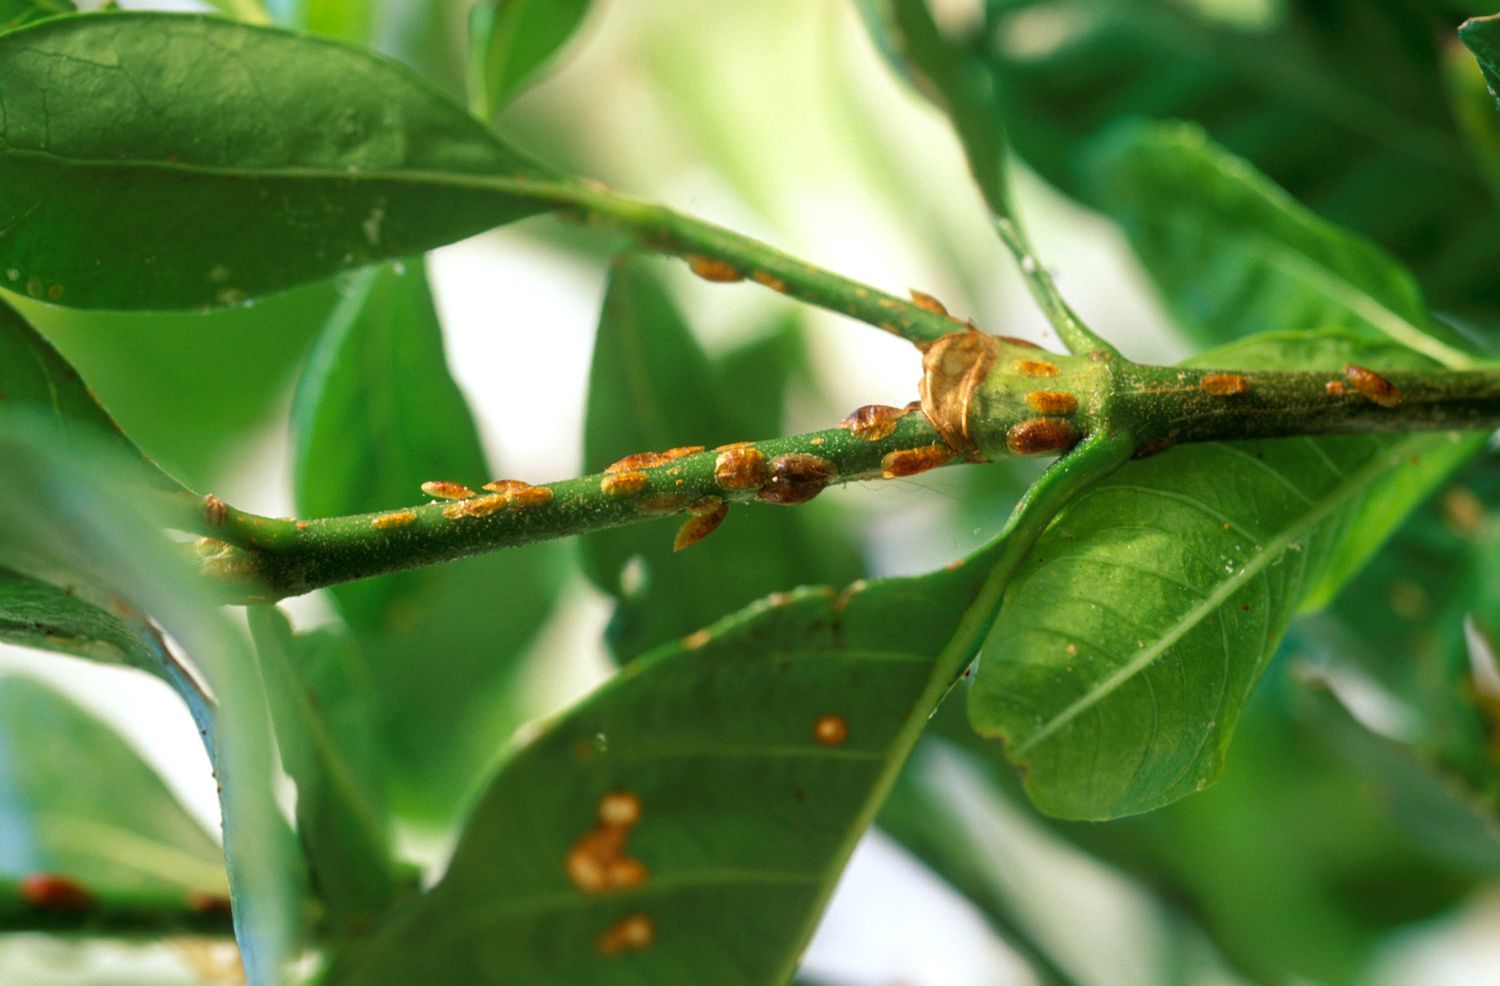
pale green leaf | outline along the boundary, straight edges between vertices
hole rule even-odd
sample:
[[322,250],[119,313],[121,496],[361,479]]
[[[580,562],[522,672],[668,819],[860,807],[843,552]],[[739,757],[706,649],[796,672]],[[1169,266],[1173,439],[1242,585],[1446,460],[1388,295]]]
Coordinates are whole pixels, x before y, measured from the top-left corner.
[[472,8],[470,15],[470,42],[469,87],[471,105],[480,119],[488,119],[501,110],[533,81],[539,73],[572,36],[589,12],[592,0],[485,0]]

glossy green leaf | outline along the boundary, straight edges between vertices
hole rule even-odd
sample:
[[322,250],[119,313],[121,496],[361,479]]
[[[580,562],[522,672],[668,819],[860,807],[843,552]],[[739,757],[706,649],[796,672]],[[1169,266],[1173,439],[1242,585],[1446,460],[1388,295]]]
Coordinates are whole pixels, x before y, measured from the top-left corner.
[[1442,67],[1452,115],[1470,155],[1479,171],[1487,179],[1492,199],[1500,203],[1500,113],[1496,112],[1496,100],[1483,69],[1465,49],[1455,45],[1445,48],[1442,54]]
[[97,894],[152,895],[179,905],[191,891],[222,896],[227,892],[222,851],[209,833],[180,805],[164,782],[113,730],[45,684],[9,674],[0,678],[0,812],[5,819],[5,838],[0,841],[0,877],[18,879],[37,872],[71,876]]
[[[455,812],[519,720],[512,693],[521,656],[551,608],[557,582],[557,547],[538,545],[333,587],[332,596],[350,627],[373,682],[388,773],[398,805],[408,812],[443,819]],[[296,460],[294,472],[298,508],[306,516],[328,516],[396,508],[424,501],[420,486],[425,480],[455,480],[476,489],[491,478],[471,411],[447,367],[441,331],[421,260],[408,260],[404,265],[360,272],[327,325],[299,385],[294,410]]]
[[157,674],[161,673],[158,654],[138,632],[117,615],[80,598],[66,590],[0,567],[0,640],[15,645],[70,654],[102,663],[132,666]]
[[[591,371],[584,446],[587,471],[596,471],[627,455],[688,445],[713,446],[778,434],[785,370],[769,371],[770,353],[741,353],[727,371],[748,375],[727,380],[709,361],[652,272],[652,259],[621,260],[612,272],[599,325]],[[620,600],[609,636],[615,652],[623,661],[686,634],[767,593],[797,585],[847,581],[859,573],[856,553],[834,518],[810,516],[810,507],[738,506],[712,535],[680,552],[673,552],[673,539],[682,517],[592,534],[583,540],[584,569],[599,588]],[[768,387],[764,380],[777,374],[783,381]],[[745,429],[769,427],[759,434]]]
[[97,601],[114,594],[156,621],[180,644],[220,703],[210,736],[224,817],[224,836],[237,934],[251,984],[280,982],[280,970],[291,954],[300,919],[304,875],[291,834],[278,811],[272,789],[273,748],[264,700],[252,653],[190,567],[180,544],[165,537],[142,486],[130,481],[132,457],[106,442],[85,443],[65,451],[50,440],[48,420],[22,408],[0,408],[0,461],[6,462],[7,482],[0,485],[0,564],[55,583],[75,584]]
[[[1483,436],[1411,435],[1192,444],[1126,466],[1064,512],[1042,538],[1015,578],[981,660],[969,707],[976,730],[1005,740],[1009,754],[1026,772],[1026,789],[1042,810],[1065,817],[1102,818],[1150,810],[1207,786],[1219,775],[1239,711],[1295,612],[1310,596],[1326,599],[1431,488],[1474,451]],[[1344,332],[1259,337],[1197,358],[1190,363],[1251,369],[1325,368],[1336,374],[1350,360],[1377,366],[1421,366],[1425,361],[1395,346],[1371,346]]]
[[1500,14],[1473,18],[1459,27],[1459,35],[1464,45],[1468,47],[1481,67],[1492,94],[1500,104]]
[[332,43],[203,17],[131,13],[55,19],[0,36],[0,75],[6,79],[6,143],[0,155],[7,179],[0,188],[0,266],[12,286],[55,303],[92,308],[189,308],[232,304],[372,261],[417,252],[540,211],[538,205],[496,191],[485,178],[538,172],[468,115],[400,66]]
[[[137,460],[143,460],[141,454],[99,404],[74,368],[12,307],[0,299],[0,399],[16,404],[29,406],[41,411],[49,422],[53,441],[66,449],[80,441],[92,441],[96,435],[104,436]],[[145,462],[146,468],[137,470],[158,486],[169,490],[182,489],[174,480]]]
[[249,617],[283,766],[297,788],[296,828],[307,857],[310,875],[335,929],[346,933],[369,924],[390,904],[398,888],[390,851],[390,828],[376,765],[370,695],[357,650],[337,638],[295,639],[289,621],[272,606],[252,607]]
[[[1250,160],[1291,195],[1340,227],[1368,236],[1412,266],[1436,306],[1486,312],[1500,310],[1500,284],[1484,259],[1500,253],[1500,211],[1473,159],[1466,154],[1450,114],[1440,67],[1440,48],[1451,43],[1462,3],[1369,3],[1364,0],[1301,0],[1251,5],[1116,2],[1112,0],[988,0],[984,17],[962,23],[950,41],[984,59],[994,74],[1012,147],[1042,175],[1073,195],[1090,192],[1078,169],[1078,149],[1117,120],[1133,117],[1195,120],[1229,150]],[[1249,14],[1238,20],[1223,14],[1233,8]]]
[[47,17],[76,12],[76,6],[69,0],[0,0],[0,31],[9,30],[22,26],[32,21]]
[[[631,665],[510,758],[475,808],[445,880],[330,977],[337,984],[403,983],[423,978],[493,983],[564,982],[578,984],[666,982],[767,983],[788,979],[841,866],[882,793],[883,778],[905,754],[903,725],[931,710],[916,704],[929,688],[935,660],[976,591],[979,572],[960,571],[878,582],[842,596],[830,589],[805,589],[752,607],[715,625],[693,649],[674,642]],[[613,793],[635,798],[640,812],[621,851],[645,868],[641,885],[588,893],[570,881],[569,859],[599,822],[600,801]],[[651,928],[650,946],[611,953],[609,930],[634,917]]]
[[470,45],[469,88],[471,105],[479,119],[490,119],[528,86],[574,34],[590,10],[592,0],[486,0],[470,10]]
[[1211,142],[1197,125],[1172,123],[1121,125],[1103,138],[1090,155],[1094,197],[1121,224],[1177,321],[1199,342],[1212,345],[1264,331],[1348,327],[1368,337],[1395,341],[1448,366],[1464,366],[1469,357],[1455,346],[1456,339],[1429,316],[1415,279],[1381,249],[1336,227],[1307,210],[1245,162]]

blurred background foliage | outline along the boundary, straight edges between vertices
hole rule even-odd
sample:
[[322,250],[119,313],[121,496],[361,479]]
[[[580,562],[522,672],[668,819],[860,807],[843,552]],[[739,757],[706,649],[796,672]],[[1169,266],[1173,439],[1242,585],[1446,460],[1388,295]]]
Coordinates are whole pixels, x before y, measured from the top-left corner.
[[[975,740],[952,696],[900,782],[848,881],[881,894],[840,894],[803,972],[809,983],[1475,982],[1497,969],[1500,919],[1500,679],[1493,650],[1500,627],[1496,458],[1487,452],[1414,515],[1332,607],[1299,621],[1242,722],[1223,782],[1168,809],[1106,824],[1057,823],[1033,812],[998,751]],[[129,435],[179,480],[265,514],[351,512],[412,501],[422,479],[563,478],[641,449],[724,442],[828,425],[858,404],[912,400],[919,369],[907,346],[755,289],[706,286],[666,263],[611,260],[611,243],[538,218],[408,262],[214,313],[145,315],[68,311],[7,295],[78,369]],[[1105,214],[1128,212],[1096,178],[1102,135],[1123,118],[1190,119],[1327,219],[1373,239],[1413,269],[1434,308],[1454,330],[1486,344],[1500,331],[1500,120],[1453,28],[1485,5],[1445,0],[947,0],[933,4],[941,25],[990,71],[1023,163],[1017,198],[1064,291],[1083,316],[1134,359],[1164,361],[1186,354],[1195,325],[1175,326]],[[569,38],[555,58],[506,56],[513,5],[385,0],[270,0],[272,20],[394,55],[457,97],[476,79],[486,98],[466,101],[512,142],[567,169],[726,224],[874,285],[927,290],[985,329],[1054,343],[987,227],[955,141],[936,113],[889,71],[852,2],[779,0],[724,4],[653,0],[546,3],[525,37]],[[422,859],[442,859],[454,819],[518,726],[583,694],[615,665],[777,588],[937,568],[993,534],[1036,467],[1023,464],[969,468],[830,495],[799,511],[741,510],[705,544],[674,558],[668,521],[343,588],[290,606],[301,628],[327,624],[325,646],[363,652],[403,848]],[[26,817],[46,770],[71,785],[79,757],[106,756],[133,789],[121,827],[182,830],[163,878],[204,881],[203,839],[217,808],[190,719],[158,684],[6,648],[6,666],[56,684],[92,713],[20,676],[1,680],[3,750],[57,747],[57,756],[0,769],[0,818]],[[168,948],[123,954],[11,939],[0,943],[0,982],[194,982],[208,976],[203,955]],[[352,442],[368,468],[329,488],[318,468]],[[197,817],[183,815],[130,749],[140,749]],[[81,826],[100,809],[83,798],[72,810]],[[470,18],[491,40],[470,51]],[[506,606],[475,588],[505,584]]]

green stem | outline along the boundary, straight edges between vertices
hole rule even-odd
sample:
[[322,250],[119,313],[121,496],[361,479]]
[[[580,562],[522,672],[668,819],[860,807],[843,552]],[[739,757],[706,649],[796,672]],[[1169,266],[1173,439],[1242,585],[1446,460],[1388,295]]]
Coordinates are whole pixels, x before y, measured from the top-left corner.
[[66,878],[38,875],[17,880],[0,878],[0,932],[70,933],[114,937],[137,936],[157,938],[169,935],[210,935],[233,939],[234,931],[228,898],[217,895],[185,891],[179,895],[160,891],[124,893],[115,892],[94,894],[80,884]]
[[1014,258],[1029,291],[1060,338],[1071,353],[1089,353],[1100,352],[1118,356],[1118,349],[1087,327],[1066,302],[1057,289],[1051,272],[1036,254],[1024,229],[1018,219],[999,216],[994,222],[997,233]]
[[746,279],[805,302],[870,324],[922,347],[955,330],[955,322],[948,317],[788,255],[758,240],[660,205],[631,199],[593,183],[496,177],[485,181],[487,186],[552,204],[590,224],[609,226],[625,231],[647,249],[696,261],[706,260],[722,266],[696,264],[694,269],[715,279]]
[[[234,601],[264,602],[346,581],[441,562],[491,550],[614,527],[672,514],[707,512],[716,497],[729,505],[752,500],[798,502],[825,486],[880,477],[887,468],[902,476],[953,457],[920,410],[901,415],[888,435],[872,440],[843,427],[754,443],[738,449],[701,451],[637,470],[598,473],[546,485],[486,514],[482,508],[501,504],[482,493],[468,501],[429,502],[402,510],[301,521],[266,518],[216,503],[208,518],[196,508],[182,526],[211,536],[199,545],[203,571],[226,584]],[[485,477],[413,477],[414,489],[420,479],[450,480],[478,487]],[[727,465],[747,464],[726,488]],[[465,503],[480,509],[465,516]],[[620,478],[635,471],[639,478]]]
[[[1443,430],[1486,430],[1500,427],[1500,370],[1452,371],[1393,371],[1367,377],[1357,368],[1347,373],[1281,372],[1232,373],[1126,364],[1120,371],[1115,413],[1133,425],[1144,438],[1161,438],[1174,442],[1295,436]],[[1384,405],[1359,389],[1360,383],[1387,401]]]

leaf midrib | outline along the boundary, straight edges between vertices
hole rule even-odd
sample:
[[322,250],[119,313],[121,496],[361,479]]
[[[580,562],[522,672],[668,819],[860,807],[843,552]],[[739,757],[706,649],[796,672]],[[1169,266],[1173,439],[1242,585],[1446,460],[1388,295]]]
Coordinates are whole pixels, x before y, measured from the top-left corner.
[[1190,631],[1219,608],[1248,581],[1284,555],[1293,542],[1308,535],[1313,527],[1345,503],[1353,495],[1363,491],[1374,478],[1411,453],[1412,449],[1434,441],[1434,436],[1412,437],[1392,447],[1362,467],[1348,474],[1336,486],[1312,501],[1296,523],[1287,526],[1267,543],[1264,549],[1189,610],[1151,645],[1048,721],[1038,730],[1015,747],[1015,755],[1020,756],[1048,739],[1071,722],[1104,700],[1121,686],[1146,669]]

